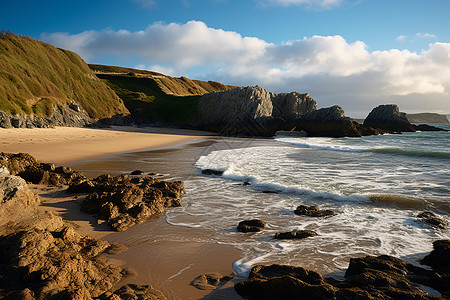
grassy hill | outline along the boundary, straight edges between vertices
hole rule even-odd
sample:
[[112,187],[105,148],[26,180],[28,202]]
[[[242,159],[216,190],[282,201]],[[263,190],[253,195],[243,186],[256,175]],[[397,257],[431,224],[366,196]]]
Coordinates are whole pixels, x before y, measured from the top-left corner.
[[223,91],[234,87],[211,81],[207,81],[192,80],[184,77],[178,78],[168,76],[155,72],[118,67],[99,65],[89,65],[90,67],[100,79],[111,87],[124,102],[126,107],[133,113],[155,122],[161,122],[174,125],[188,122],[194,119],[197,113],[197,104],[200,96],[206,93],[214,91]]
[[109,87],[96,77],[85,62],[76,54],[70,51],[56,48],[51,45],[35,40],[29,37],[20,36],[7,32],[0,32],[0,110],[14,114],[34,114],[38,116],[49,116],[52,112],[52,107],[57,104],[69,103],[75,101],[85,109],[91,118],[97,119],[109,117],[118,113],[124,113],[128,112],[122,101]]

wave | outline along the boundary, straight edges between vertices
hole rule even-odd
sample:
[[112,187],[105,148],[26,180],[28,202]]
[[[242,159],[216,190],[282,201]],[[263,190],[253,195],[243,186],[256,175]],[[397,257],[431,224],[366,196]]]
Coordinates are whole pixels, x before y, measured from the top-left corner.
[[381,148],[377,149],[374,149],[366,150],[373,153],[389,154],[396,155],[410,156],[417,157],[445,158],[450,160],[450,153],[448,152],[441,152],[427,151],[407,150],[395,148]]
[[354,146],[346,145],[330,144],[330,140],[320,140],[322,139],[312,140],[307,142],[303,140],[287,138],[277,138],[276,140],[280,142],[310,148],[322,150],[344,152],[353,152],[357,153],[368,152],[382,154],[401,155],[406,156],[419,157],[442,158],[450,159],[450,152],[428,151],[412,150],[408,150],[397,148],[363,148],[363,146]]

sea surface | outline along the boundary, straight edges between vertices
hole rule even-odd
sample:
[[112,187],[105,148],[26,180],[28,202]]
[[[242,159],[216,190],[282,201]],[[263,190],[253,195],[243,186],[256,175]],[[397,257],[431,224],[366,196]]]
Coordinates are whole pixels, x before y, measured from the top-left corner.
[[[169,209],[164,216],[167,222],[177,228],[198,228],[198,236],[184,238],[202,241],[211,241],[236,247],[242,250],[242,257],[233,264],[234,271],[244,276],[255,263],[280,263],[307,267],[338,278],[342,277],[351,257],[386,254],[404,259],[415,264],[432,249],[432,242],[438,239],[450,239],[450,231],[434,228],[416,217],[421,211],[430,211],[450,221],[450,132],[418,132],[356,138],[312,138],[299,135],[281,134],[269,139],[215,138],[174,148],[124,154],[99,161],[81,163],[74,166],[91,176],[104,172],[125,173],[138,169],[155,173],[164,180],[184,180],[187,194],[182,198],[183,207]],[[334,210],[338,215],[322,218],[315,218],[293,214],[295,209],[300,204]],[[273,240],[275,232],[305,229],[317,232],[318,236],[292,241]],[[241,233],[236,230],[237,223],[247,219],[261,219],[267,223],[266,229],[257,233]],[[155,239],[155,232],[132,237],[130,241],[141,244]],[[201,173],[202,168],[224,171],[223,176],[208,176]],[[440,127],[450,129],[450,124],[435,124]]]

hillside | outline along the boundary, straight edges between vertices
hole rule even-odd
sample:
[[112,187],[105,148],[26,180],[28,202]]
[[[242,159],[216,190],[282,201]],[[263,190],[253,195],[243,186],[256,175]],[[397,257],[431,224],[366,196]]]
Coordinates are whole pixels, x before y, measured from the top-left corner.
[[124,102],[126,106],[134,116],[140,117],[147,121],[154,122],[158,122],[175,125],[186,123],[193,120],[197,114],[197,104],[200,96],[206,93],[214,91],[223,91],[234,87],[211,81],[192,80],[185,77],[177,78],[168,76],[155,72],[119,67],[99,65],[88,65],[101,80],[110,86]]
[[122,101],[108,86],[98,79],[83,60],[76,54],[70,51],[56,48],[51,45],[24,36],[20,36],[7,32],[0,32],[0,111],[14,115],[19,114],[33,115],[43,117],[50,117],[56,106],[65,106],[71,103],[75,103],[83,108],[92,119],[106,118],[121,113],[129,113]]
[[449,121],[446,115],[443,115],[435,113],[419,113],[415,114],[407,114],[406,116],[408,120],[412,123],[449,123]]

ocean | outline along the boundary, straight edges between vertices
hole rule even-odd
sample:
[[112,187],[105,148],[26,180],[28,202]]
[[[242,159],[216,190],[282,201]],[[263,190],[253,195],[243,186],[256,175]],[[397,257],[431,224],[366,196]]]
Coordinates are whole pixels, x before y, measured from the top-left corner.
[[[242,250],[242,257],[233,263],[233,268],[238,274],[246,276],[252,265],[259,263],[269,264],[274,263],[302,266],[339,279],[343,276],[351,257],[387,254],[415,264],[432,249],[432,242],[439,239],[450,239],[449,231],[432,227],[416,217],[420,212],[430,211],[449,221],[450,211],[450,132],[418,132],[354,138],[314,138],[282,133],[267,139],[225,138],[217,137],[173,148],[123,154],[102,161],[86,162],[74,166],[89,176],[105,172],[116,174],[140,169],[147,172],[157,172],[159,177],[166,180],[184,180],[186,192],[182,199],[183,206],[167,210],[163,217],[172,226],[198,229],[199,234],[189,238],[200,241],[210,241],[235,247]],[[333,210],[337,215],[331,217],[315,218],[293,214],[298,205],[316,205],[323,209]],[[274,240],[275,232],[303,229],[314,231],[319,235],[301,240]],[[266,229],[257,233],[241,233],[236,230],[238,222],[249,219],[260,219],[266,222]],[[128,242],[144,243],[148,240],[155,240],[155,233],[141,234]],[[223,170],[223,176],[203,175],[201,169]],[[450,129],[450,124],[435,124],[440,127]]]

